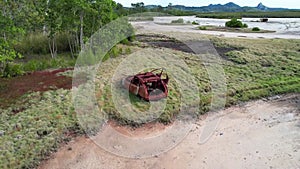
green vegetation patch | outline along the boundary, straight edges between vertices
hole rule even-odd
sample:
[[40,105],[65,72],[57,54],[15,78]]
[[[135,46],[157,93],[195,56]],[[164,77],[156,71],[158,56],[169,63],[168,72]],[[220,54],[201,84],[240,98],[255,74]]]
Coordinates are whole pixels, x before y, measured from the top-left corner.
[[171,23],[174,24],[184,24],[184,20],[181,18],[180,18],[176,20],[172,20]]
[[225,23],[226,28],[227,27],[236,28],[247,28],[248,26],[248,25],[243,23],[237,19],[235,18],[234,18],[229,21]]
[[207,26],[199,26],[198,29],[201,30],[214,31],[229,32],[233,32],[250,33],[273,33],[277,31],[266,30],[255,27],[256,28],[243,28],[245,27],[241,28],[230,27],[218,26],[209,25]]
[[40,93],[39,92],[26,95],[19,99],[16,104],[7,109],[0,109],[1,114],[0,133],[0,168],[34,168],[42,160],[52,152],[54,152],[61,142],[70,140],[72,133],[82,133],[76,121],[76,115],[72,106],[71,99],[71,95],[69,90],[61,90],[51,91]]
[[[225,71],[228,86],[226,107],[244,101],[290,92],[299,92],[300,86],[300,66],[299,61],[300,57],[298,49],[300,45],[300,40],[264,39],[240,39],[220,38],[212,37],[211,40],[218,49],[230,48],[231,50],[225,53],[221,63]],[[99,105],[102,106],[104,112],[108,112],[111,119],[117,120],[121,124],[137,126],[145,123],[140,120],[132,120],[129,118],[138,118],[146,114],[141,113],[149,108],[148,103],[135,96],[131,96],[131,103],[137,107],[137,111],[130,113],[131,117],[120,114],[114,106],[111,93],[110,78],[114,72],[114,68],[121,63],[122,58],[117,58],[103,64],[102,68],[99,72],[96,86]],[[202,114],[208,111],[210,106],[212,96],[211,89],[211,85],[205,67],[197,55],[163,48],[161,52],[162,56],[167,53],[171,53],[184,60],[189,67],[191,74],[195,77],[199,88],[200,96],[200,109],[196,113],[197,115]],[[170,94],[168,98],[165,111],[157,120],[161,122],[168,123],[173,121],[178,113],[178,103],[180,103],[180,92],[178,86],[176,88],[176,83],[172,78],[169,84]]]
[[255,27],[251,29],[253,30],[251,31],[257,31],[255,32],[260,31],[260,28],[256,27]]

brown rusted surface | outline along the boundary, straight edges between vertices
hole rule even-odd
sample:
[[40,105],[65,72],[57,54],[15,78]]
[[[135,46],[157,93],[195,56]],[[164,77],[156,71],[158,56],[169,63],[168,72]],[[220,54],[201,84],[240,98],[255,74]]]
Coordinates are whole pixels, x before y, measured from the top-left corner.
[[[168,96],[168,89],[167,87],[169,79],[167,73],[165,79],[162,78],[162,74],[164,73],[164,69],[155,69],[149,72],[141,73],[140,73],[133,76],[129,76],[124,79],[123,78],[122,85],[132,93],[139,96],[144,99],[144,100],[149,101],[159,100]],[[157,73],[155,72],[160,71]]]

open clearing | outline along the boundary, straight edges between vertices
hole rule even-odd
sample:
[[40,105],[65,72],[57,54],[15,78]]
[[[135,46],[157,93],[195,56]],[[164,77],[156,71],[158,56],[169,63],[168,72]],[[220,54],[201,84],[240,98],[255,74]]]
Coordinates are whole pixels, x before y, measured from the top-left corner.
[[[115,169],[122,168],[177,169],[188,168],[186,169],[213,168],[256,168],[260,169],[271,168],[286,168],[295,169],[299,168],[300,160],[299,144],[300,136],[299,129],[300,125],[299,106],[300,94],[289,94],[245,103],[225,109],[216,113],[213,117],[222,119],[214,132],[207,142],[200,144],[201,132],[206,125],[206,116],[202,115],[196,123],[194,123],[192,129],[188,135],[178,146],[167,152],[148,158],[126,158],[117,156],[102,149],[89,138],[83,137],[78,137],[65,145],[52,155],[49,160],[43,162],[39,167],[40,169],[57,168],[110,168]],[[244,40],[228,39],[224,40],[219,39],[216,46],[217,51],[223,59],[222,63],[228,76],[228,88],[244,94],[233,94],[232,100],[246,100],[253,99],[257,96],[262,97],[269,87],[263,86],[272,80],[275,70],[277,75],[281,72],[284,77],[289,77],[284,74],[290,71],[280,71],[275,67],[284,65],[280,63],[272,56],[280,56],[284,50],[271,50],[270,45],[281,44],[289,41],[273,40]],[[156,52],[164,54],[164,52],[176,55],[188,56],[193,59],[193,53],[181,43],[167,39],[156,41],[152,41],[155,37],[141,35],[136,38],[155,48],[144,47],[145,44],[138,44],[143,48],[150,53]],[[107,123],[116,131],[130,138],[143,138],[159,134],[173,125],[165,126],[159,124],[145,125],[141,128],[135,129],[113,123]],[[98,75],[97,81],[107,83],[112,74],[106,70],[109,67],[116,67],[121,61],[111,60],[103,64],[102,76]],[[291,77],[295,77],[295,83],[278,85],[288,81],[284,80],[278,83],[274,81],[277,85],[270,85],[270,87],[279,85],[285,89],[285,86],[296,87],[293,91],[297,91],[299,79],[297,61],[299,55],[295,53],[295,60],[295,71],[292,71]],[[175,34],[187,39],[197,39],[196,34],[183,34],[174,32],[169,34]],[[229,53],[243,51],[246,57],[241,60],[242,55],[235,59]],[[278,63],[269,65],[262,62],[264,60]],[[110,101],[109,97],[102,99],[108,106]],[[274,88],[269,91],[278,91],[280,94],[281,89]],[[118,145],[114,145],[114,149],[123,149]],[[264,76],[260,71],[264,71],[268,76]],[[251,88],[251,83],[258,83],[252,85],[257,87]],[[145,147],[153,147],[153,145],[145,145]],[[250,69],[244,69],[246,64]],[[187,60],[188,64],[194,62]],[[194,71],[200,71],[196,67]],[[255,75],[249,78],[249,74]],[[138,47],[137,51],[142,50]],[[183,55],[182,51],[187,52]],[[268,69],[272,67],[276,69]]]
[[[251,102],[243,106],[237,106],[219,112],[215,117],[224,117],[218,128],[207,143],[199,145],[200,132],[205,124],[205,116],[200,115],[208,111],[212,99],[210,82],[204,66],[212,64],[208,59],[206,63],[199,61],[199,57],[208,52],[221,55],[218,64],[224,68],[227,82],[226,107],[247,101],[287,93],[299,93],[300,88],[299,77],[299,40],[277,39],[252,39],[205,36],[195,33],[168,32],[163,35],[159,33],[146,35],[149,30],[140,30],[140,34],[130,48],[134,63],[143,61],[142,56],[170,56],[184,61],[189,67],[199,88],[200,108],[196,113],[200,120],[193,124],[193,129],[180,145],[168,152],[146,159],[127,159],[116,156],[101,149],[90,140],[84,137],[78,137],[67,145],[63,146],[57,153],[52,154],[51,159],[43,163],[39,168],[166,168],[265,168],[285,166],[289,168],[299,168],[299,114],[299,94],[289,95],[277,101],[261,101]],[[39,85],[50,91],[27,89],[22,92],[28,92],[18,99],[14,104],[0,108],[2,124],[0,124],[0,150],[3,150],[0,157],[1,168],[32,168],[38,166],[43,159],[47,157],[69,139],[84,133],[82,126],[79,126],[78,120],[72,104],[72,94],[70,90],[70,78],[61,77],[61,73],[53,72],[49,75],[64,79],[53,84],[42,79],[36,79]],[[124,54],[118,57],[103,62],[95,77],[97,101],[103,112],[107,113],[112,121],[117,119],[118,123],[109,121],[109,125],[126,136],[143,138],[158,134],[174,126],[173,120],[176,119],[179,97],[176,84],[171,81],[171,92],[165,114],[156,121],[170,122],[167,126],[160,123],[147,124],[137,129],[122,125],[126,124],[131,125],[133,119],[140,123],[140,114],[136,113],[137,116],[125,116],[118,114],[111,99],[110,82],[115,70],[121,62],[127,60],[128,54]],[[140,109],[147,109],[149,105],[142,103],[136,99],[131,99],[132,103]],[[199,51],[194,52],[187,48],[182,42],[192,45],[197,44]],[[12,99],[8,93],[3,92],[2,100]],[[13,78],[6,81],[7,85],[19,78]],[[5,91],[10,85],[1,86],[1,91]],[[73,71],[67,71],[62,74],[70,75]],[[78,78],[85,82],[84,74]],[[29,90],[42,92],[28,93]],[[123,148],[116,145],[116,149]],[[95,119],[89,116],[89,120]],[[97,122],[95,126],[100,127]]]
[[[249,102],[243,105],[235,106],[219,112],[214,116],[222,116],[222,119],[217,128],[209,140],[203,144],[199,144],[199,140],[202,130],[205,125],[204,120],[198,121],[183,142],[173,149],[156,157],[144,159],[130,159],[119,157],[105,151],[99,147],[89,138],[81,137],[76,138],[53,154],[49,159],[40,165],[39,169],[84,168],[99,168],[108,169],[127,168],[138,169],[142,168],[157,169],[179,169],[186,168],[190,169],[211,168],[255,168],[259,169],[272,168],[283,168],[296,169],[300,167],[300,154],[299,150],[300,146],[300,108],[299,106],[300,94],[294,94],[281,97],[274,97],[269,100],[261,100]],[[145,127],[142,132],[144,133],[158,132],[149,127]],[[138,134],[142,130],[134,131],[123,128],[127,133]]]
[[[244,33],[228,32],[214,31],[200,30],[198,29],[199,25],[170,25],[156,24],[155,22],[151,21],[144,21],[142,22],[132,22],[133,25],[138,29],[142,31],[159,32],[171,32],[192,33],[197,33],[201,34],[214,35],[223,37],[228,37],[255,38],[263,38],[270,39],[274,38],[289,39],[300,39],[300,35],[298,31],[290,32],[286,31],[286,32],[265,33]],[[271,29],[266,29],[269,30],[273,30]]]

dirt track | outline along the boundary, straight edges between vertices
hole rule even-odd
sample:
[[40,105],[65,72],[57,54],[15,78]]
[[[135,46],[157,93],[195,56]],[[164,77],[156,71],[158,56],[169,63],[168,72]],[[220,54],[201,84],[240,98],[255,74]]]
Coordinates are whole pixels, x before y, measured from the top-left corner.
[[[199,140],[201,131],[205,125],[205,120],[200,120],[195,124],[187,137],[176,147],[168,152],[159,155],[152,158],[140,159],[130,159],[117,156],[105,151],[96,145],[93,141],[88,138],[83,137],[77,138],[61,148],[58,152],[53,154],[49,160],[42,163],[39,168],[41,169],[76,168],[89,168],[112,169],[127,168],[136,169],[145,168],[158,169],[162,168],[171,169],[180,169],[185,168],[189,169],[210,168],[255,168],[259,169],[272,168],[281,168],[296,169],[300,168],[300,109],[299,104],[300,98],[300,94],[295,94],[291,95],[274,97],[269,100],[263,100],[253,101],[242,105],[229,108],[214,115],[215,117],[222,116],[222,119],[213,134],[207,142],[203,144],[199,144]],[[153,132],[153,128],[146,127],[144,130],[132,131],[131,134],[138,132]]]

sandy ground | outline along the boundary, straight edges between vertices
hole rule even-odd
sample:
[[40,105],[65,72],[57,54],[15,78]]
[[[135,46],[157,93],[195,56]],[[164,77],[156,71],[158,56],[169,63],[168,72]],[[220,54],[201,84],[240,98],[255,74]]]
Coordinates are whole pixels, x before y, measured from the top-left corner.
[[229,37],[250,38],[264,38],[268,39],[272,38],[291,39],[300,39],[300,35],[299,33],[285,32],[265,33],[244,33],[226,32],[210,31],[198,30],[196,25],[165,25],[157,24],[152,21],[145,21],[143,22],[132,22],[132,24],[138,31],[163,32],[177,32],[192,33],[196,33],[203,34],[220,36],[225,37]]
[[[124,168],[138,169],[142,168],[155,169],[199,169],[203,168],[214,169],[219,168],[230,169],[234,168],[239,169],[255,168],[256,169],[300,169],[300,163],[300,94],[291,94],[293,95],[278,96],[267,99],[249,102],[242,105],[231,107],[217,113],[213,116],[222,118],[220,122],[210,138],[205,143],[200,144],[201,131],[206,126],[206,120],[201,119],[195,123],[187,137],[176,147],[169,151],[150,158],[124,158],[105,151],[94,143],[91,139],[84,137],[77,138],[65,145],[56,153],[52,154],[49,160],[43,162],[39,167],[40,169],[79,168],[117,169]],[[132,131],[126,135],[134,137],[135,134],[142,137],[144,136],[137,133],[141,132],[156,132],[161,131],[147,127],[143,130]],[[124,132],[126,128],[118,131]]]

